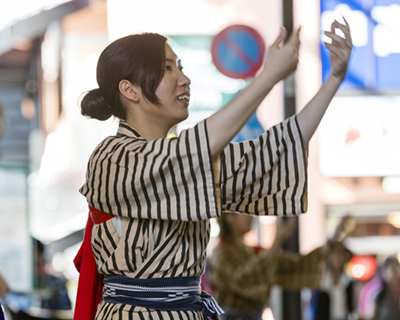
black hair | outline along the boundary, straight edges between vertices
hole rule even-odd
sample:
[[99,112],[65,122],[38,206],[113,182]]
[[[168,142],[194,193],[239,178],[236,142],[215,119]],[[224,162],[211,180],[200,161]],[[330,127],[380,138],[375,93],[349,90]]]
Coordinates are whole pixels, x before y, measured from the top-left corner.
[[219,234],[219,238],[221,239],[228,240],[232,240],[233,234],[232,235],[232,230],[230,225],[226,218],[227,215],[230,215],[234,213],[227,212],[223,212],[221,216],[217,221],[220,229]]
[[388,257],[387,257],[382,265],[382,270],[383,270],[389,267],[390,265],[394,264],[398,266],[399,264],[399,263],[398,259],[394,256],[390,256]]
[[381,280],[381,288],[377,296],[376,297],[376,303],[378,304],[378,308],[380,308],[383,300],[388,294],[390,294],[389,290],[389,286],[387,282],[383,280],[383,274],[384,270],[390,266],[392,264],[399,265],[399,262],[397,258],[393,256],[390,256],[386,258],[379,271],[379,275]]
[[126,111],[120,100],[119,84],[121,80],[125,79],[129,81],[134,85],[139,85],[145,98],[152,103],[160,104],[155,92],[164,75],[165,53],[165,46],[167,38],[159,34],[153,33],[143,33],[126,36],[113,42],[104,49],[99,58],[97,66],[96,75],[99,88],[86,92],[80,103],[82,115],[101,120],[105,120],[113,116],[123,120],[126,120]]

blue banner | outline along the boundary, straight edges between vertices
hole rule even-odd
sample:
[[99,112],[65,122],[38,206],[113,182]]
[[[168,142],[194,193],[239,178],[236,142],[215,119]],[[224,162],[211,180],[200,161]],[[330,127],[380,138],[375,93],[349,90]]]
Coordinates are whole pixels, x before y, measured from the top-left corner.
[[400,66],[400,25],[399,21],[400,13],[400,7],[399,0],[321,0],[321,55],[323,78],[323,82],[328,78],[331,70],[329,60],[329,50],[325,47],[324,43],[328,38],[323,35],[323,31],[330,30],[330,25],[335,19],[343,23],[342,16],[349,22],[353,41],[353,50],[348,71],[346,78],[341,87],[341,90],[385,91],[400,90],[400,78],[399,74]]

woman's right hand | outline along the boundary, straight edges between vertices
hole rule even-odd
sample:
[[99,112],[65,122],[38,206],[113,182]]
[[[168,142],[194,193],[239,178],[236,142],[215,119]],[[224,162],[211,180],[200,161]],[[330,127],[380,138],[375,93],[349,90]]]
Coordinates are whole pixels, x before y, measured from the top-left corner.
[[300,28],[291,36],[284,45],[283,42],[287,36],[287,31],[283,28],[279,36],[269,49],[264,62],[264,68],[260,73],[250,84],[223,107],[207,119],[207,128],[211,155],[213,158],[219,155],[223,149],[237,134],[243,126],[254,113],[259,105],[274,86],[278,82],[294,71],[297,67],[300,42],[299,38]]
[[265,73],[272,77],[277,82],[285,78],[289,75],[296,70],[299,59],[299,53],[300,41],[299,37],[301,26],[293,33],[285,44],[283,44],[287,36],[287,30],[282,26],[281,31],[278,37],[268,50],[267,54],[265,59],[264,66],[262,73]]

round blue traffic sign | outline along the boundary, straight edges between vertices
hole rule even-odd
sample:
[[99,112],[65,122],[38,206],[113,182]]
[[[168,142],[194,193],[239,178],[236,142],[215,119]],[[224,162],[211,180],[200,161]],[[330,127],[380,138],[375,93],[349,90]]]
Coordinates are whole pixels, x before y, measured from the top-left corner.
[[233,25],[226,28],[216,35],[212,42],[211,50],[213,62],[220,72],[229,77],[237,79],[246,79],[254,76],[263,63],[265,51],[265,45],[263,40],[259,33],[254,29],[248,26],[242,25]]

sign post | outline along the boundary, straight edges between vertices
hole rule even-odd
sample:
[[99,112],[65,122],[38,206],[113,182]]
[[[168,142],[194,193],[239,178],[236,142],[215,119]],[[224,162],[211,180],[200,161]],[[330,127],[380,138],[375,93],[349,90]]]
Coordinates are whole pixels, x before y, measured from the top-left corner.
[[[297,290],[283,290],[282,295],[282,320],[302,320],[301,311],[301,305],[300,292]],[[288,118],[296,113],[296,97],[295,78],[293,73],[284,79],[284,119]],[[283,25],[288,32],[288,39],[293,30],[293,0],[283,0],[282,4],[283,6]],[[298,253],[299,251],[299,221],[298,217],[292,217],[289,219],[296,219],[296,228],[292,234],[283,246],[284,249],[290,251]],[[278,221],[277,228],[279,228],[279,223],[285,223],[284,219],[280,219],[284,221]]]

